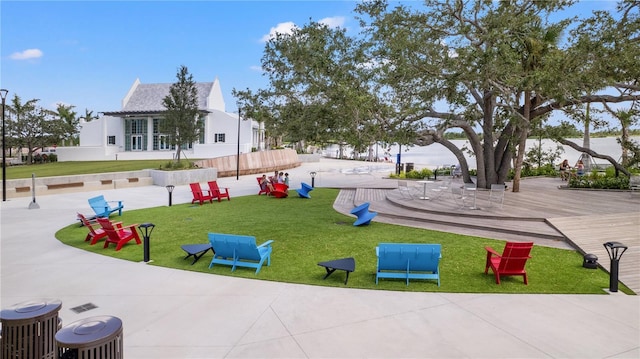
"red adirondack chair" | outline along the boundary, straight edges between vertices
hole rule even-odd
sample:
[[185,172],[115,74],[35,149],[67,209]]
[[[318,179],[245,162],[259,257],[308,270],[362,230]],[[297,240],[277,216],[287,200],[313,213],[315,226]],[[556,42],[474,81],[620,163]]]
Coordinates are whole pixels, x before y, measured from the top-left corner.
[[528,259],[531,258],[529,255],[533,247],[533,242],[517,243],[519,242],[507,242],[503,251],[502,256],[490,247],[484,247],[487,251],[485,274],[487,274],[490,267],[494,273],[496,279],[496,283],[500,285],[500,276],[522,276],[524,280],[524,285],[528,284],[528,280],[525,266]]
[[192,202],[190,203],[194,204],[197,200],[201,206],[207,199],[210,203],[212,203],[213,199],[212,193],[206,194],[205,195],[199,183],[190,183],[191,193],[192,191],[193,197]]
[[[83,226],[87,227],[89,231],[84,241],[90,241],[90,244],[93,245],[98,241],[103,238],[107,236],[107,233],[96,223],[91,223],[83,214],[77,213],[77,217],[81,220]],[[99,227],[94,229],[94,226]]]
[[217,181],[210,181],[208,182],[209,190],[210,195],[211,194],[212,198],[217,198],[218,202],[220,202],[222,198],[227,198],[229,201],[230,199],[228,188],[224,188],[224,192],[222,192],[217,183]]
[[132,239],[134,239],[138,245],[142,243],[136,229],[137,224],[134,224],[126,226],[117,226],[112,223],[108,218],[97,218],[98,222],[107,234],[107,237],[103,248],[107,248],[111,242],[116,244],[116,251],[119,251],[122,247],[125,244]]
[[270,195],[271,192],[268,185],[267,187],[266,184],[263,190],[263,187],[261,185],[262,177],[256,177],[260,190],[258,194],[259,195],[263,194]]

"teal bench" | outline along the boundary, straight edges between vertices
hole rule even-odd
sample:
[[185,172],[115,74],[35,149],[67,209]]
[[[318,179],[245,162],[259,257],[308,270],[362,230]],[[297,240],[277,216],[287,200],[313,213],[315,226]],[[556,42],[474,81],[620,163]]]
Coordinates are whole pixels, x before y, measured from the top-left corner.
[[256,274],[258,274],[264,262],[269,266],[273,240],[268,240],[260,245],[256,245],[256,239],[252,236],[214,233],[209,233],[208,237],[215,255],[210,262],[209,268],[211,268],[216,264],[231,265],[234,272],[237,267],[247,267],[256,269]]
[[439,261],[441,257],[441,244],[409,244],[387,243],[380,243],[376,249],[377,260],[376,283],[377,285],[380,278],[386,278],[405,279],[408,286],[410,279],[414,279],[437,280],[438,286],[440,286],[439,269]]

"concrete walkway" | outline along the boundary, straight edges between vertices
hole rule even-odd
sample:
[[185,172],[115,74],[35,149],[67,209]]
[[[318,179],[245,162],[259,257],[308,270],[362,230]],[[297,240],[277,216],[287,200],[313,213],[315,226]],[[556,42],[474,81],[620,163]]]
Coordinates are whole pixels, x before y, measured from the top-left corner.
[[[74,221],[76,212],[90,212],[85,199],[97,193],[86,192],[73,194],[37,197],[38,209],[28,209],[30,199],[14,199],[1,204],[1,251],[0,295],[2,309],[23,301],[45,298],[60,299],[63,304],[60,314],[64,325],[92,316],[111,315],[122,319],[124,327],[124,358],[501,358],[640,358],[640,297],[617,293],[609,295],[518,295],[411,293],[319,287],[252,280],[168,269],[104,257],[63,245],[54,238],[56,230]],[[309,171],[317,171],[316,186],[365,186],[373,184],[394,168],[392,164],[355,165],[350,161],[323,160],[290,170],[293,189],[302,181],[310,182]],[[168,194],[163,187],[142,187],[100,192],[107,198],[125,198],[126,210],[168,204]],[[219,185],[231,187],[232,196],[257,194],[256,176],[242,176],[238,182],[235,178],[219,178]],[[187,185],[174,190],[174,204],[192,200]],[[98,308],[79,314],[73,313],[70,308],[92,302]]]

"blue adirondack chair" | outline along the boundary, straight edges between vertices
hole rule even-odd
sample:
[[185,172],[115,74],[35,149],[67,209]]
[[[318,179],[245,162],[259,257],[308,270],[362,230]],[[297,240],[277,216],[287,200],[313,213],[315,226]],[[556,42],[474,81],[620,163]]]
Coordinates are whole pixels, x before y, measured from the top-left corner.
[[101,195],[88,199],[89,204],[92,208],[96,214],[96,217],[109,217],[111,213],[116,212],[116,210],[121,217],[123,206],[122,201],[113,201],[113,203],[117,202],[118,204],[117,206],[111,207],[107,201],[105,200],[103,195]]
[[441,244],[410,244],[388,243],[380,243],[376,249],[376,254],[378,258],[376,277],[376,285],[379,278],[396,278],[405,279],[408,286],[410,279],[432,279],[437,280],[438,286],[440,286],[439,269],[439,261],[441,257]]
[[309,199],[310,197],[309,192],[313,190],[313,187],[303,182],[302,184],[301,182],[301,188],[296,190],[299,196],[300,197]]
[[275,241],[269,240],[258,246],[256,243],[255,237],[251,236],[214,233],[209,233],[208,237],[214,252],[214,255],[208,268],[212,268],[214,264],[218,264],[231,265],[234,272],[237,267],[247,267],[256,269],[257,275],[266,259],[267,266],[270,266],[270,255],[272,251],[271,243]]

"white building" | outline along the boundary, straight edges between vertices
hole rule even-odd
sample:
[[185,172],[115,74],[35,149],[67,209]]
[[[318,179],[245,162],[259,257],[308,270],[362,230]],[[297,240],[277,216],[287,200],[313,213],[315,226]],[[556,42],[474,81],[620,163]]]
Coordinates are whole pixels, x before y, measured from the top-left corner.
[[[58,161],[69,161],[129,159],[172,159],[175,155],[175,149],[169,144],[167,135],[161,133],[159,123],[162,119],[165,109],[162,103],[164,98],[169,94],[171,83],[154,84],[142,84],[137,78],[123,100],[121,110],[117,111],[104,111],[99,119],[81,123],[80,138],[80,145],[76,147],[57,147]],[[251,120],[239,121],[237,113],[227,113],[218,78],[214,82],[196,83],[199,109],[207,114],[204,118],[204,132],[197,143],[190,144],[184,148],[181,157],[189,159],[206,158],[234,155],[239,151],[245,153],[264,149],[264,130],[258,122]]]

